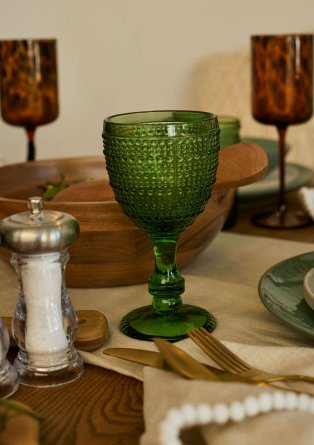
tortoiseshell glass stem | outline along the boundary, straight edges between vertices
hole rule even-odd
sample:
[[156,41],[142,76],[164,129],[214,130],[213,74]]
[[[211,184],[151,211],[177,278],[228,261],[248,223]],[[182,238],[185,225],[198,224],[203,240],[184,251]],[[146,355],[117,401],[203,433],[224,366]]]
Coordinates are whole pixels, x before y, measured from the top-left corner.
[[27,161],[31,161],[35,160],[36,152],[34,140],[35,132],[35,127],[31,126],[27,126],[26,129],[28,144],[28,150],[27,157]]
[[285,141],[287,129],[287,126],[283,125],[279,126],[278,124],[277,128],[279,135],[278,147],[279,149],[279,193],[278,210],[281,224],[284,224],[285,214],[287,209],[285,197]]

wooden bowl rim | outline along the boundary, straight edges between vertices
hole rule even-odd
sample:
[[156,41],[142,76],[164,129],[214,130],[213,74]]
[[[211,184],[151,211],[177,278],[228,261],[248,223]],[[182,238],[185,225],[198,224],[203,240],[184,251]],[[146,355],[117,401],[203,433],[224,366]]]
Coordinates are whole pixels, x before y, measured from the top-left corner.
[[[87,162],[103,161],[105,165],[104,157],[100,156],[81,156],[77,157],[53,158],[36,160],[29,162],[30,161],[16,163],[6,164],[0,166],[0,174],[2,169],[8,170],[17,168],[22,166],[30,169],[35,165],[45,164],[49,168],[49,164],[54,165],[60,161],[68,162],[72,162],[75,164],[79,164]],[[113,198],[111,199],[107,199],[104,201],[45,201],[45,208],[59,206],[59,204],[66,207],[67,205],[81,208],[82,204],[87,205],[100,205],[104,204],[109,203],[119,206],[118,202]],[[8,202],[18,204],[27,203],[27,199],[20,199],[4,197],[0,197],[0,201]],[[106,170],[104,165],[104,171],[105,175],[104,180],[109,181],[108,175],[106,178]],[[27,211],[27,205],[26,208]]]
[[[31,169],[35,165],[45,164],[49,168],[49,164],[54,165],[59,162],[65,161],[66,162],[72,162],[78,164],[89,162],[103,161],[104,158],[100,156],[81,156],[77,157],[55,158],[44,159],[9,164],[0,165],[0,174],[2,169],[8,170],[23,166]],[[103,201],[44,201],[44,206],[48,209],[62,206],[64,208],[71,207],[80,208],[84,205],[88,205],[100,207],[109,204],[111,204],[120,208],[119,204],[114,197],[111,199],[109,198]],[[27,199],[21,199],[5,197],[0,196],[0,202],[11,203],[17,205],[24,205],[27,211]],[[104,165],[104,180],[110,182]],[[214,187],[213,187],[212,193],[222,193]]]

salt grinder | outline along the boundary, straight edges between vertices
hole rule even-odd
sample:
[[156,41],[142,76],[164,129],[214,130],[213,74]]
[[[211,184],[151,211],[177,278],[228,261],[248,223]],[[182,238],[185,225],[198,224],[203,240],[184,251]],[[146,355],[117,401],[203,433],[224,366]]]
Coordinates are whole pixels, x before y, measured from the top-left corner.
[[13,335],[19,349],[15,364],[21,383],[26,385],[40,387],[61,385],[77,379],[83,373],[83,362],[74,345],[77,329],[77,323],[76,316],[65,285],[64,272],[69,256],[66,248],[75,241],[79,232],[79,225],[75,218],[68,214],[50,210],[43,210],[43,200],[39,197],[33,197],[28,200],[28,211],[13,215],[1,221],[0,228],[2,246],[12,251],[11,263],[14,267],[18,276],[19,290],[18,300],[13,319]]

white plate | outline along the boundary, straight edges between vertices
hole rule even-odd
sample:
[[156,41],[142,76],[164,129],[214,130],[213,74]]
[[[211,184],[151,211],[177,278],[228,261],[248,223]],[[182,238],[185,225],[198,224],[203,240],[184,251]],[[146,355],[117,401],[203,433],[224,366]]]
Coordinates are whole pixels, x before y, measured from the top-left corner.
[[314,310],[314,268],[311,268],[306,274],[304,278],[303,285],[304,297],[307,304]]

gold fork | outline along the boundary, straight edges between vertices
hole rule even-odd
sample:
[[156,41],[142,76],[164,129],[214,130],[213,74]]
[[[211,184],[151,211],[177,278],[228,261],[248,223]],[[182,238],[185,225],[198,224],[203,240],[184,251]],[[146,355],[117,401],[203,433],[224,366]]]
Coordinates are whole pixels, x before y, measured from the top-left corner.
[[314,383],[314,377],[303,375],[282,375],[265,372],[252,366],[237,356],[204,328],[197,328],[188,332],[188,336],[209,356],[219,365],[225,370],[231,373],[241,375],[244,377],[248,377],[254,380],[267,382],[286,381],[299,381],[311,383]]

